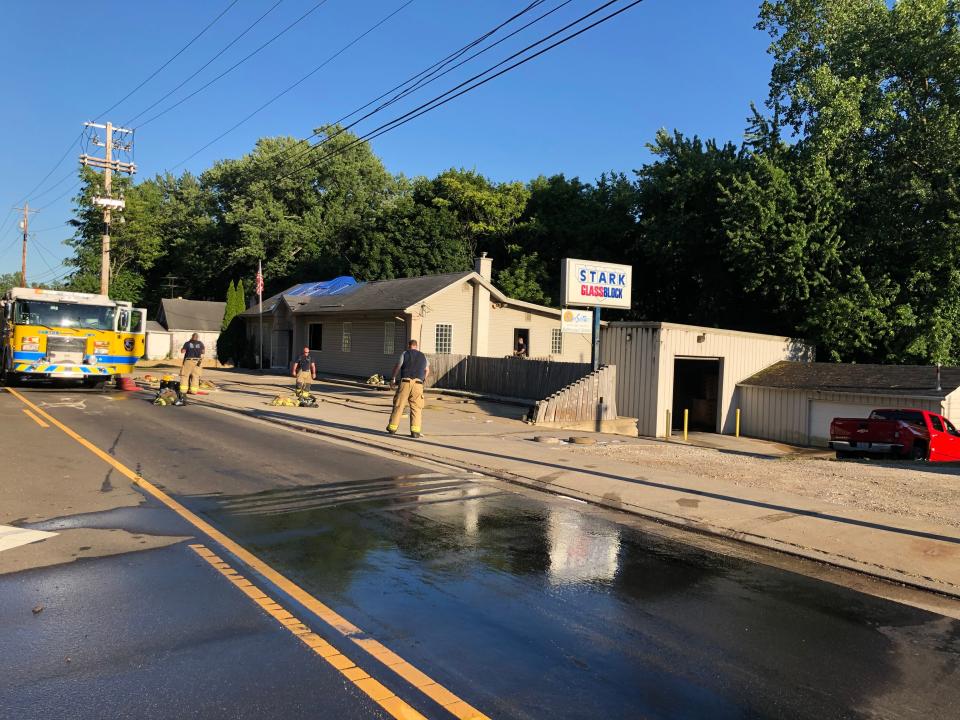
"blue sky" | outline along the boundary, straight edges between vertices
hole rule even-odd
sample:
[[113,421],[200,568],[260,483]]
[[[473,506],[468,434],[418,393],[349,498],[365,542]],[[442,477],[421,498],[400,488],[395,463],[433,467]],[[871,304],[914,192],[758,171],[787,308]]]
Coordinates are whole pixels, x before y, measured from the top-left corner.
[[[450,167],[473,168],[496,180],[521,180],[560,172],[590,181],[606,170],[632,171],[650,158],[645,145],[661,127],[724,140],[740,141],[751,101],[764,101],[769,73],[768,38],[754,28],[759,0],[647,0],[617,18],[372,143],[390,172],[430,176]],[[88,121],[128,93],[225,8],[230,0],[174,0],[98,5],[62,1],[8,3],[3,12],[8,35],[0,50],[5,131],[0,139],[0,273],[20,269],[19,230],[7,211],[44,177]],[[138,125],[223,71],[313,7],[318,0],[283,0],[266,18],[181,90],[134,122],[139,179],[171,168],[403,4],[405,0],[329,0],[298,25],[221,80],[157,120]],[[218,159],[245,154],[258,137],[272,135],[307,136],[317,125],[335,120],[445,56],[526,5],[530,0],[416,0],[290,93],[179,168],[200,172]],[[190,75],[278,0],[239,0],[211,29],[152,80],[104,118],[121,125]],[[67,249],[61,242],[71,231],[62,224],[71,216],[72,179],[53,186],[72,171],[65,160],[29,201],[43,211],[31,218],[33,238],[27,278],[55,277]],[[554,15],[411,98],[424,101],[600,4],[600,0],[573,0]],[[533,18],[561,1],[548,0],[526,17]],[[379,115],[358,129],[375,127]],[[77,146],[68,153],[68,162],[80,152]]]

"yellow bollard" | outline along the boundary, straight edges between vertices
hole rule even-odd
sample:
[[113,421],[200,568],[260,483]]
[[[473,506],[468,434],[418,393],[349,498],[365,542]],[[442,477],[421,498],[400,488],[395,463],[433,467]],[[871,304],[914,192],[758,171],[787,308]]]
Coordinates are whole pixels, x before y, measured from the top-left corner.
[[665,439],[670,439],[672,435],[671,420],[671,411],[668,409],[666,412]]
[[737,408],[735,413],[736,419],[735,435],[738,439],[740,436],[741,412],[740,408]]
[[688,430],[689,410],[684,408],[683,425],[683,438],[686,443],[688,436]]

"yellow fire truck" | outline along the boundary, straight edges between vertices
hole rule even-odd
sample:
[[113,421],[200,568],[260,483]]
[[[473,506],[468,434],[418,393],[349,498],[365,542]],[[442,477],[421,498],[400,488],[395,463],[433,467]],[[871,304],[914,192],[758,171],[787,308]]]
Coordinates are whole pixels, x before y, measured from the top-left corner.
[[80,380],[87,386],[97,386],[114,376],[132,372],[135,364],[145,353],[146,311],[123,301],[115,301],[103,295],[29,288],[12,288],[0,301],[0,373],[6,382],[13,383],[28,378],[69,379]]

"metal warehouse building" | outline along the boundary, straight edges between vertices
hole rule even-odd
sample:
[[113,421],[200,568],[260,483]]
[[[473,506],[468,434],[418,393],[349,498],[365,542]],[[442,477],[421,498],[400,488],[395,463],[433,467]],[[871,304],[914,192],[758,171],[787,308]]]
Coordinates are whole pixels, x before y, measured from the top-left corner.
[[916,408],[940,413],[956,424],[960,424],[960,368],[942,368],[938,375],[937,367],[924,366],[779,362],[739,383],[738,402],[742,410],[741,431],[746,435],[800,445],[826,446],[829,439],[829,424],[834,417],[865,417],[875,408]]
[[690,429],[731,434],[735,431],[737,384],[765,368],[784,360],[807,362],[813,361],[813,348],[790,338],[720,329],[659,322],[614,322],[602,330],[601,363],[617,366],[618,385],[617,405],[620,415],[638,418],[638,431],[641,436],[666,436],[668,419],[673,428],[682,428],[684,409],[689,410]]

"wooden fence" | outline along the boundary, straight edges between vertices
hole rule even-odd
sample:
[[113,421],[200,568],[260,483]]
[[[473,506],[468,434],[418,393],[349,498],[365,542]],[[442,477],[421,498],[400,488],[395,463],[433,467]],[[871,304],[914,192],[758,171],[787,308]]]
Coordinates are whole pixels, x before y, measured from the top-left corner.
[[463,390],[507,397],[537,400],[544,398],[582,377],[592,370],[589,364],[513,358],[500,358],[442,354],[428,355],[431,369],[428,385],[436,388]]
[[617,378],[615,366],[604,366],[537,402],[532,416],[535,424],[595,422],[599,431],[603,420],[617,420],[616,389]]

